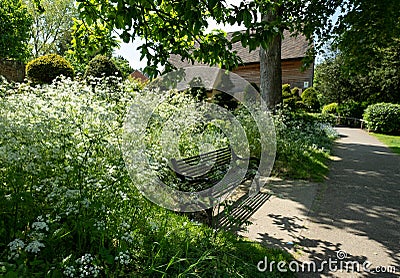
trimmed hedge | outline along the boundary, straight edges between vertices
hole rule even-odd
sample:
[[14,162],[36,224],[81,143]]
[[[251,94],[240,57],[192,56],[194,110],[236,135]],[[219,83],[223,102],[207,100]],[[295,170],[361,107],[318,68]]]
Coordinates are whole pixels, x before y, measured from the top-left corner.
[[122,73],[121,72],[118,68],[113,62],[112,60],[105,56],[101,55],[97,55],[90,61],[86,69],[85,75],[85,79],[86,78],[90,76],[100,78],[113,76],[122,77]]
[[282,96],[283,104],[291,109],[294,109],[303,108],[303,107],[299,93],[300,89],[296,87],[292,89],[291,90],[290,84],[283,84],[282,87]]
[[35,83],[44,84],[42,83],[49,84],[57,77],[61,75],[73,78],[74,74],[73,68],[69,62],[65,59],[59,55],[55,54],[49,54],[37,58],[29,62],[26,66],[26,75],[28,79]]
[[310,112],[318,112],[320,108],[320,104],[318,98],[318,94],[314,87],[310,87],[303,92],[301,96],[302,101],[307,108]]
[[400,134],[400,104],[384,103],[379,103],[372,105],[368,106],[365,112],[363,117],[367,124],[368,129],[378,132],[390,134]]

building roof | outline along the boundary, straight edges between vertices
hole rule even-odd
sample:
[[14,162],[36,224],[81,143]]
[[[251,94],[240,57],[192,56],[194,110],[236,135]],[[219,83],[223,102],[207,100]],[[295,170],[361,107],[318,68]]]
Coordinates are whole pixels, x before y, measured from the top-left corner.
[[139,71],[137,70],[136,70],[130,74],[131,77],[135,79],[139,79],[141,82],[145,82],[149,80],[149,78],[147,77]]
[[[297,37],[291,36],[289,31],[285,30],[283,34],[284,38],[282,42],[281,59],[284,60],[300,58],[306,57],[306,53],[309,48],[308,40],[302,35],[298,35]],[[243,64],[259,63],[259,48],[251,52],[246,48],[242,47],[240,40],[232,45],[232,51],[236,51],[238,56],[243,60]],[[187,60],[182,61],[179,55],[171,54],[169,60],[174,66],[178,68],[185,67],[191,65]],[[228,38],[232,36],[234,32],[226,34]],[[195,62],[194,65],[201,65],[203,64]]]

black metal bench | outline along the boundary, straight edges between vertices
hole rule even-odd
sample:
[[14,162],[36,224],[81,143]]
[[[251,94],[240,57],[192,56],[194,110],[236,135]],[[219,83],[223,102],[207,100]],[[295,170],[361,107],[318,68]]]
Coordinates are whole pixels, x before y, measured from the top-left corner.
[[[219,200],[217,203],[221,202],[239,185],[246,179],[258,178],[257,171],[259,159],[253,157],[245,158],[239,157],[231,148],[227,147],[198,155],[181,159],[171,159],[171,165],[179,180],[178,190],[186,192],[197,192],[209,189],[211,188],[212,197]],[[209,224],[212,224],[213,209],[214,208],[205,209]],[[259,191],[259,188],[253,188],[253,190]],[[255,186],[259,187],[257,181]]]

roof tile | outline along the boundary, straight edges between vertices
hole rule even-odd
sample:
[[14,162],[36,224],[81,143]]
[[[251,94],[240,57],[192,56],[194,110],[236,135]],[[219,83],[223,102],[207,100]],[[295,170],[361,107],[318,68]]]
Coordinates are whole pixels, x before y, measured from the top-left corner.
[[[297,58],[301,58],[305,57],[309,46],[307,39],[302,35],[295,36],[291,35],[289,31],[285,30],[283,34],[284,38],[282,42],[281,58],[284,60]],[[259,62],[259,48],[251,52],[249,52],[247,48],[243,48],[240,41],[232,44],[232,51],[237,51],[237,55],[241,58],[244,64],[256,63]],[[179,68],[188,66],[192,65],[186,60],[182,61],[181,57],[179,55],[171,54],[169,60],[175,67]],[[194,65],[205,65],[195,61]],[[233,32],[227,34],[228,38],[232,36]]]

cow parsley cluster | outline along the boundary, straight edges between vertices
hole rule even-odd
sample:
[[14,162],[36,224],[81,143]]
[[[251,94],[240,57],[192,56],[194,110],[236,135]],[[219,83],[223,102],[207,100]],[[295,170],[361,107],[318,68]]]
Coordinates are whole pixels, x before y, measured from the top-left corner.
[[115,257],[115,261],[116,261],[123,265],[129,265],[131,261],[131,260],[130,256],[129,251],[124,251],[126,252],[119,252],[118,256]]

